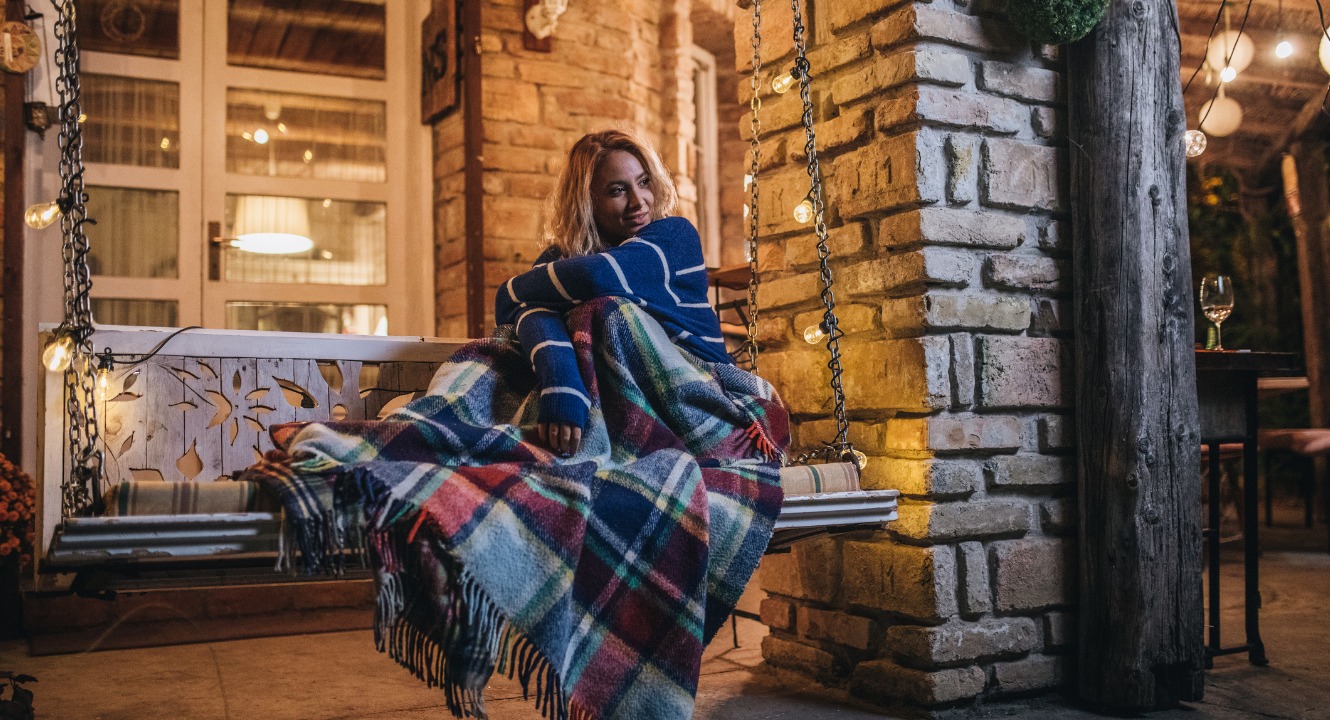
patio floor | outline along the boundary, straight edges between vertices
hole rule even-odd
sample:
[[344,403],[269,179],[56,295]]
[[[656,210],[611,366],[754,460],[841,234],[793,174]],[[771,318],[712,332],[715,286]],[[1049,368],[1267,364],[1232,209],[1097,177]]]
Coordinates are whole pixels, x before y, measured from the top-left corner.
[[[34,675],[37,717],[65,720],[138,720],[149,717],[225,720],[262,717],[268,720],[439,720],[449,716],[438,691],[426,688],[374,649],[369,631],[354,631],[29,658],[22,642],[0,643],[0,667]],[[1264,604],[1261,625],[1271,665],[1255,668],[1237,656],[1221,657],[1208,675],[1205,702],[1149,715],[1158,719],[1330,718],[1330,555],[1324,551],[1324,527],[1303,533],[1291,527],[1275,528],[1262,563]],[[822,689],[761,665],[760,640],[766,629],[754,622],[739,620],[740,646],[734,648],[728,627],[707,651],[698,697],[696,718],[720,720],[772,720],[776,719],[843,720],[890,717],[853,703],[844,693]],[[985,718],[1011,717],[1035,720],[1099,717],[1051,696],[971,707],[966,713]],[[1235,544],[1225,550],[1223,572],[1226,643],[1239,641],[1241,630],[1241,557]],[[491,684],[488,706],[493,720],[538,718],[513,682],[504,680]]]

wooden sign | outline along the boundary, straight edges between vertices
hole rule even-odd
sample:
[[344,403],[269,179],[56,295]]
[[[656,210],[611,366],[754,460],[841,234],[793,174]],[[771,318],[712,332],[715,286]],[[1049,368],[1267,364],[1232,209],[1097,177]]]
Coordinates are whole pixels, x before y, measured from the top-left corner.
[[431,11],[422,23],[421,50],[422,71],[421,76],[421,124],[432,124],[458,107],[459,56],[457,50],[458,32],[455,0],[434,0]]

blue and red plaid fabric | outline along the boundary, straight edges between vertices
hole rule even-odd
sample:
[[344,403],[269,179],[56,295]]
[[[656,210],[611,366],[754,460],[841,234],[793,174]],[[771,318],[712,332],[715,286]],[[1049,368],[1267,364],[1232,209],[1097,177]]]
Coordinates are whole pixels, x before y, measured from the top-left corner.
[[691,716],[703,649],[731,612],[768,542],[782,499],[776,454],[788,444],[788,417],[770,384],[733,366],[704,362],[677,348],[646,312],[622,300],[606,298],[584,303],[566,317],[592,404],[592,416],[579,454],[559,459],[533,437],[538,392],[530,362],[514,345],[492,339],[470,343],[439,371],[429,394],[381,421],[286,427],[273,433],[281,452],[247,472],[282,496],[307,567],[334,566],[359,539],[362,512],[368,549],[379,583],[377,646],[431,685],[442,686],[454,715],[484,717],[482,688],[495,670],[516,676],[546,718],[678,719]]

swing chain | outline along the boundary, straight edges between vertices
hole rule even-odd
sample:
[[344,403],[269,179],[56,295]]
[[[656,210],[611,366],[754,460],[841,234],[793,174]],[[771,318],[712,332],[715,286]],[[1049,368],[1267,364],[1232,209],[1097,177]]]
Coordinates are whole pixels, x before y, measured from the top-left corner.
[[761,0],[752,0],[752,73],[750,79],[750,164],[749,177],[750,189],[748,213],[749,233],[747,244],[749,271],[747,338],[740,349],[747,354],[750,372],[758,373],[758,291],[759,281],[757,244],[759,229],[759,191],[760,141],[761,127],[760,118],[761,100],[759,95],[761,66]]
[[826,345],[830,356],[827,365],[831,372],[830,384],[834,402],[834,415],[837,426],[836,438],[826,448],[810,455],[824,454],[859,465],[856,452],[848,439],[848,426],[842,377],[843,372],[839,342],[844,333],[840,329],[835,311],[834,282],[829,262],[830,252],[824,214],[825,209],[821,175],[818,161],[811,95],[811,74],[806,52],[805,30],[800,0],[791,0],[793,15],[793,37],[796,54],[793,74],[798,78],[803,109],[802,122],[806,137],[805,151],[810,182],[809,198],[813,205],[821,279],[823,287],[820,295],[825,308],[822,325],[827,337]]
[[62,486],[62,514],[67,517],[93,510],[99,501],[97,490],[103,476],[103,456],[95,399],[92,336],[93,326],[90,297],[92,285],[88,264],[89,246],[85,225],[96,222],[87,217],[84,180],[83,143],[80,124],[81,108],[80,60],[76,37],[75,4],[73,0],[60,0],[56,7],[58,16],[54,29],[57,40],[55,59],[58,70],[56,85],[60,97],[59,114],[61,125],[58,142],[60,153],[59,169],[62,185],[57,203],[61,209],[62,255],[64,266],[64,319],[56,334],[67,334],[75,344],[74,359],[64,373],[68,445],[67,449],[68,475]]

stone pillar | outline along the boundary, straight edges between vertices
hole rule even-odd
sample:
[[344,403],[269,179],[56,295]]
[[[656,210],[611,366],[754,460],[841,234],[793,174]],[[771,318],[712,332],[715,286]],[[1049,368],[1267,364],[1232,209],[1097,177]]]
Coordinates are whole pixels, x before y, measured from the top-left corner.
[[[1046,689],[1063,683],[1073,624],[1075,482],[1071,438],[1065,162],[1061,60],[1053,48],[1033,47],[1017,35],[990,0],[907,2],[826,3],[823,30],[810,44],[819,155],[825,180],[847,392],[852,442],[870,457],[862,479],[867,488],[897,488],[903,493],[899,519],[886,531],[806,542],[762,564],[763,618],[772,629],[762,648],[770,664],[815,676],[873,702],[935,708],[970,703],[978,698]],[[780,388],[796,419],[796,444],[807,449],[833,437],[824,349],[804,344],[801,332],[820,318],[815,237],[790,214],[808,190],[797,92],[764,98],[761,190],[764,374]],[[781,72],[790,67],[790,11],[785,3],[764,3],[764,71]],[[750,27],[742,15],[735,28],[738,64],[747,71]]]

